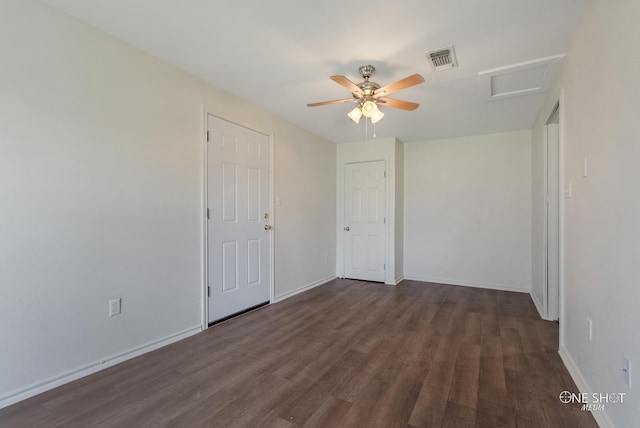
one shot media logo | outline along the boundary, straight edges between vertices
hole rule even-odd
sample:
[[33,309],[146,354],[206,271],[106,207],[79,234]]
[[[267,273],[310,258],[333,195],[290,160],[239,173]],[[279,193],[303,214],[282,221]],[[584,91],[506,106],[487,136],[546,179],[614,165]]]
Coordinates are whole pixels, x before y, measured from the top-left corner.
[[586,411],[599,411],[604,410],[606,404],[624,404],[624,400],[626,393],[603,393],[595,392],[590,394],[588,393],[576,393],[564,390],[560,393],[559,398],[560,401],[565,404],[582,404],[581,410]]

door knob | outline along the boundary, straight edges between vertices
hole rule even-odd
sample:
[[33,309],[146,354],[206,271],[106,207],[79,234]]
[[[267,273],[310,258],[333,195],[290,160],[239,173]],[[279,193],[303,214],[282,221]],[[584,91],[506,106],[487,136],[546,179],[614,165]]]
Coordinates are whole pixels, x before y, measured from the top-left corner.
[[268,224],[265,224],[264,226],[264,230],[271,230],[272,228],[272,226]]
[[348,227],[344,227],[345,232],[346,231],[350,231],[350,227],[346,226]]

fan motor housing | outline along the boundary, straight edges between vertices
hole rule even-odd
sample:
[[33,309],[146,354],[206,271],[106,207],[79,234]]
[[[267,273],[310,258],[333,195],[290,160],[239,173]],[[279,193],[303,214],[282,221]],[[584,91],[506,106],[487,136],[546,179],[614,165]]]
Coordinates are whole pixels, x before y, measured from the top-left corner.
[[373,94],[373,92],[381,87],[379,84],[366,80],[365,81],[358,84],[356,85],[363,91],[365,95],[369,95]]
[[[373,92],[381,87],[380,85],[374,82],[369,81],[370,76],[375,72],[375,67],[371,65],[365,65],[358,68],[360,74],[364,79],[364,81],[356,85],[364,92],[364,96],[369,96],[373,94]],[[352,95],[358,100],[362,97],[355,94]]]

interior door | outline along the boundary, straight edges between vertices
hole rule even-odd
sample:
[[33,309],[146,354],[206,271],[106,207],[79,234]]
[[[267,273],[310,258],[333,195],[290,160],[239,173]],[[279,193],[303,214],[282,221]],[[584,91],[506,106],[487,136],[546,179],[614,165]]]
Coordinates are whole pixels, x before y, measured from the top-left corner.
[[208,256],[209,322],[213,322],[258,305],[269,302],[271,291],[271,241],[270,194],[270,146],[268,137],[257,132],[209,115],[208,120],[208,163],[207,167],[208,193],[208,232],[207,236]]
[[546,306],[547,318],[554,320],[559,319],[559,290],[560,268],[559,257],[560,259],[559,240],[559,203],[560,199],[559,182],[559,115],[557,109],[549,120],[546,127],[547,133],[547,183],[546,194],[547,198],[546,239]]
[[385,195],[385,161],[375,161],[371,162],[345,164],[345,193],[344,234],[344,276],[348,278],[381,282],[385,281],[386,228],[385,209],[386,200]]

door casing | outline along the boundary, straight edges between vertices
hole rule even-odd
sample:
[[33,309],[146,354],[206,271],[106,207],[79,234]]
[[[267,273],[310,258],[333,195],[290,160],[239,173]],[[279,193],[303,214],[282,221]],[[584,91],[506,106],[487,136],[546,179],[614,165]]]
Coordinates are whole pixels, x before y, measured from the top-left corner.
[[[558,187],[559,191],[558,196],[558,270],[558,302],[557,313],[559,325],[559,347],[563,348],[565,344],[565,338],[566,332],[564,320],[565,306],[565,271],[564,267],[565,253],[565,228],[564,224],[565,214],[565,199],[571,198],[570,188],[567,188],[564,178],[565,173],[564,158],[564,134],[565,112],[564,89],[560,89],[556,102],[552,104],[545,122],[543,135],[544,141],[544,164],[545,170],[544,179],[545,199],[547,196],[547,177],[546,172],[547,164],[547,125],[548,121],[551,117],[556,105],[558,105],[559,124],[558,155]],[[544,225],[544,271],[543,300],[542,305],[544,305],[543,315],[545,319],[549,319],[547,304],[547,274],[546,257],[547,235],[547,223],[546,204],[545,202]]]
[[545,230],[544,287],[543,291],[545,311],[545,318],[552,320],[557,320],[559,315],[558,310],[559,306],[560,258],[559,236],[560,216],[559,212],[560,202],[560,180],[559,171],[560,167],[559,160],[559,139],[560,135],[559,126],[559,107],[554,110],[545,126]]

